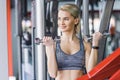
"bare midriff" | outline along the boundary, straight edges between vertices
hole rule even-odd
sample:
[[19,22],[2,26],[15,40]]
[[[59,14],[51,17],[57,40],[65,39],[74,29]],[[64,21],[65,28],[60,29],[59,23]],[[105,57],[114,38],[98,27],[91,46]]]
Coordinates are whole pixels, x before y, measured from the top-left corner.
[[55,80],[76,80],[77,78],[82,76],[83,74],[84,73],[80,70],[60,70],[57,72],[57,76]]

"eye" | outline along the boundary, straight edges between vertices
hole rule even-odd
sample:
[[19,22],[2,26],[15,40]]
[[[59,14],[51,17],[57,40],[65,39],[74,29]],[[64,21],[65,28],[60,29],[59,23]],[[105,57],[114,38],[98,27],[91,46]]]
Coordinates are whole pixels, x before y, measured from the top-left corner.
[[63,19],[68,21],[69,19],[70,18],[66,17]]

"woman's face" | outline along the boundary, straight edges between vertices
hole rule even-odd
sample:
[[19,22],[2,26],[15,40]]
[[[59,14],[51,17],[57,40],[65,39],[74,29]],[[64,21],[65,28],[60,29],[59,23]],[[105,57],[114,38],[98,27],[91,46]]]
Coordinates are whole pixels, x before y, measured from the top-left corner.
[[58,25],[59,29],[63,32],[67,32],[65,31],[69,32],[67,31],[73,31],[74,29],[75,24],[79,23],[77,21],[69,12],[60,10],[58,13]]

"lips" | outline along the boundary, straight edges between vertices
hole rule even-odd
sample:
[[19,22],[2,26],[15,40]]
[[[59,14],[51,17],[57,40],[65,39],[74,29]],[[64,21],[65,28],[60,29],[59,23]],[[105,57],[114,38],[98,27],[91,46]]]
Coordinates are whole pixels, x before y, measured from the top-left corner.
[[62,29],[66,28],[66,26],[59,26],[60,29]]

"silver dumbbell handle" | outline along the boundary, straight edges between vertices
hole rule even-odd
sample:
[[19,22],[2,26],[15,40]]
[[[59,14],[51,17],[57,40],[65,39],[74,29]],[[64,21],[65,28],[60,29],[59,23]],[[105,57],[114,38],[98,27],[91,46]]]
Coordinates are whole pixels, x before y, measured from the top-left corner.
[[[35,38],[35,44],[38,44],[43,43],[43,40],[38,38]],[[55,41],[60,41],[60,39],[55,38],[54,41],[57,42]]]

